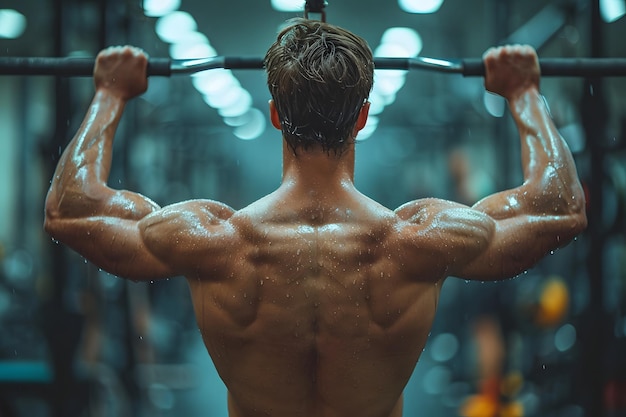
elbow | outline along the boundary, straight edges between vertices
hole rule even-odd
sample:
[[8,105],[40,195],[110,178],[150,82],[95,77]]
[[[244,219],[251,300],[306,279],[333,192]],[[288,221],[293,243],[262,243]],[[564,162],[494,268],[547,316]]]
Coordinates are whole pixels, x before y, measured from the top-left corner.
[[564,223],[562,223],[562,229],[561,233],[557,233],[557,241],[556,243],[559,248],[567,245],[587,228],[587,218],[585,210],[583,210],[571,213],[567,216]]
[[574,187],[571,194],[569,193],[561,193],[565,196],[571,196],[568,198],[561,198],[560,194],[558,201],[554,202],[555,211],[564,222],[561,223],[564,234],[572,239],[582,233],[587,227],[588,223],[586,209],[587,208],[585,195],[580,184],[578,187]]
[[583,193],[582,188],[578,196],[572,198],[575,203],[570,204],[569,209],[569,215],[572,221],[572,225],[573,235],[576,236],[583,232],[587,227],[588,223],[586,209],[586,200]]
[[49,194],[46,199],[44,213],[44,222],[43,227],[45,232],[51,236],[52,238],[57,239],[57,236],[59,228],[59,224],[62,218],[62,214],[56,199]]
[[57,229],[57,225],[59,216],[57,211],[49,209],[47,206],[44,213],[44,222],[43,227],[46,233],[55,239],[55,233]]
[[574,215],[574,221],[573,219],[574,224],[573,228],[575,232],[575,235],[579,235],[581,233],[585,230],[586,230],[588,223],[586,212],[584,208],[578,212]]

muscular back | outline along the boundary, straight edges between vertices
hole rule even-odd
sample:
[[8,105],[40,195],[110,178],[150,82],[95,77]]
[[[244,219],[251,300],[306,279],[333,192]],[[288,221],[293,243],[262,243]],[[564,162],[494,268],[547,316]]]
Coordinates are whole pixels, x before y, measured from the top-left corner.
[[232,416],[399,416],[401,412],[401,393],[422,351],[435,313],[443,271],[432,267],[415,252],[407,253],[402,247],[401,219],[394,213],[359,195],[342,208],[313,208],[314,200],[286,210],[271,196],[235,214],[227,220],[229,232],[224,240],[221,255],[207,259],[196,275],[189,277],[195,311],[206,346],[230,392],[229,408]]
[[[539,67],[536,55],[529,46],[492,49],[485,54],[486,88],[506,98],[520,134],[524,182],[520,186],[491,195],[470,207],[433,199],[412,202],[391,213],[354,190],[354,145],[334,157],[320,150],[292,153],[283,140],[283,180],[278,191],[239,212],[214,202],[190,201],[162,208],[142,195],[108,187],[114,136],[126,102],[147,89],[147,56],[135,48],[112,48],[99,54],[94,71],[96,93],[83,123],[61,156],[46,199],[45,230],[106,271],[133,280],[150,280],[185,275],[189,282],[197,318],[207,347],[230,392],[230,414],[236,417],[267,415],[314,417],[349,416],[396,417],[401,414],[400,394],[423,347],[435,313],[441,280],[448,275],[479,280],[508,278],[526,270],[551,251],[568,243],[586,227],[585,200],[571,153],[550,118],[547,106],[539,92]],[[369,105],[363,104],[352,135],[365,126]],[[271,101],[270,118],[274,127],[281,128],[279,113]]]

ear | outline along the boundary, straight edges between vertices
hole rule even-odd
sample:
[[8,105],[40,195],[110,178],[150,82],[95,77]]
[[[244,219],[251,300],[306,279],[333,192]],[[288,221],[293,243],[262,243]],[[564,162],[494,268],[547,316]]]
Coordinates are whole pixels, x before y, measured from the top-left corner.
[[360,111],[354,130],[354,137],[361,130],[363,129],[367,121],[370,107],[370,102],[366,101],[363,105]]
[[275,104],[273,100],[270,100],[269,103],[270,118],[273,126],[278,130],[282,130],[281,123],[280,125],[280,120]]

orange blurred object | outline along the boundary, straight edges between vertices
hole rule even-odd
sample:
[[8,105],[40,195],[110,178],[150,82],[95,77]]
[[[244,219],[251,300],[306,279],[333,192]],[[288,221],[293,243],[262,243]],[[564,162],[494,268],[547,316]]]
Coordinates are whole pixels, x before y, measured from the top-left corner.
[[569,302],[570,300],[568,287],[562,278],[555,276],[551,276],[543,286],[540,296],[535,317],[536,324],[545,327],[552,327],[557,325],[563,321],[569,309]]

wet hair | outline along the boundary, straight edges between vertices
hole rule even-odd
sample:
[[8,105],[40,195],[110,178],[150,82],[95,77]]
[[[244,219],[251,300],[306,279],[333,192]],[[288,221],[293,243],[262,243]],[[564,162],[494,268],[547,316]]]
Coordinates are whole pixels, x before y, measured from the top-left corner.
[[268,86],[278,114],[284,138],[293,151],[318,147],[329,153],[341,154],[354,139],[352,134],[362,107],[366,101],[372,88],[374,64],[371,50],[364,39],[342,28],[322,22],[297,18],[290,20],[287,27],[280,32],[275,43],[268,50],[264,62],[268,77]]

